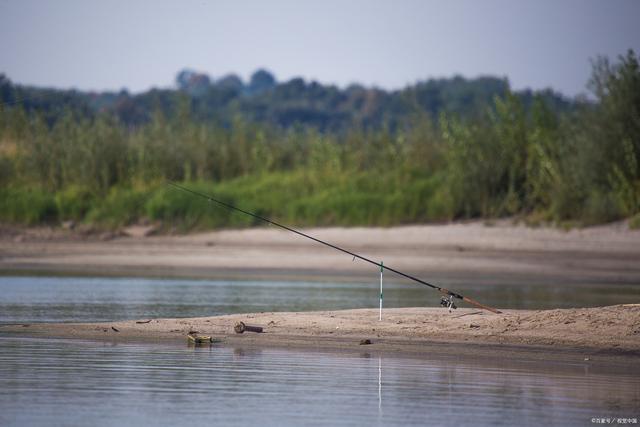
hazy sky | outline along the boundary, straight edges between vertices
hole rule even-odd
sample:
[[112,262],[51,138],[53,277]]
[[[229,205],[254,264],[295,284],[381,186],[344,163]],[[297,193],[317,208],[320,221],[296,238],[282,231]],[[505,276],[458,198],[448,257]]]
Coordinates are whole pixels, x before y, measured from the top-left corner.
[[640,53],[640,1],[595,0],[563,1],[472,0],[468,1],[332,1],[210,1],[177,1],[0,0],[0,70],[16,83],[95,90],[127,88],[135,92],[155,86],[172,86],[176,72],[186,67],[205,72],[215,78],[233,71],[246,79],[258,67],[267,67],[281,81],[297,76],[343,86],[355,82],[387,88],[397,88],[431,77],[494,75],[508,77],[514,88],[553,88],[571,96],[584,92],[590,69],[589,59],[601,54],[613,58],[631,48]]

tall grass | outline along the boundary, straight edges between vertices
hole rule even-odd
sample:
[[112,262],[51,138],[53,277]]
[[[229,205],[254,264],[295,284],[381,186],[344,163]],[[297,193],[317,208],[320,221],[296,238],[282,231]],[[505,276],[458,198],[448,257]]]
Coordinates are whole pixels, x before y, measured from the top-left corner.
[[71,219],[107,227],[117,227],[145,219],[182,229],[254,226],[253,219],[232,213],[164,185],[167,180],[174,180],[243,208],[296,225],[388,225],[468,218],[522,215],[549,221],[594,224],[631,216],[636,224],[640,206],[640,69],[633,51],[612,64],[602,58],[594,64],[593,84],[598,103],[585,103],[581,112],[561,116],[538,99],[526,110],[519,98],[508,93],[486,106],[484,115],[465,120],[443,115],[435,120],[426,114],[415,115],[406,127],[394,131],[353,129],[339,133],[322,133],[306,128],[283,129],[236,120],[227,128],[192,120],[186,103],[173,118],[157,113],[149,123],[132,129],[105,115],[91,121],[68,112],[51,126],[38,114],[28,115],[19,108],[0,107],[0,221],[33,224]]

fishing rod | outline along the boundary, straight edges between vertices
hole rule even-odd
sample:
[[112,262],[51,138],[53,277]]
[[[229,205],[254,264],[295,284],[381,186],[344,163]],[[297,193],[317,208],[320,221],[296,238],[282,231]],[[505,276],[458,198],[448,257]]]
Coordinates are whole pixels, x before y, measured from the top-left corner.
[[443,297],[440,304],[450,309],[456,308],[453,299],[459,299],[479,308],[487,310],[494,313],[501,313],[500,311],[492,307],[484,305],[470,298],[451,291],[445,288],[434,285],[409,274],[400,271],[383,264],[382,262],[377,262],[353,252],[314,237],[297,230],[281,224],[267,218],[245,210],[215,198],[210,195],[193,190],[168,180],[167,184],[179,190],[205,199],[210,202],[214,202],[226,208],[240,212],[265,222],[276,226],[304,237],[347,254],[376,266],[381,269],[385,269],[398,275],[434,289],[447,296]]

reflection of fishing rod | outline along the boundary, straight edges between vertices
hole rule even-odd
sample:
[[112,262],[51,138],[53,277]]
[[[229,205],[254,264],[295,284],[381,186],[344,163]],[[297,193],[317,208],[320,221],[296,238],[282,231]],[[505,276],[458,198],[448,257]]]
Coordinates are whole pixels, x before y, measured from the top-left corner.
[[442,297],[441,304],[449,309],[456,308],[453,299],[457,298],[477,307],[483,309],[496,313],[500,313],[500,311],[492,307],[484,305],[472,299],[438,286],[434,285],[415,277],[377,262],[332,244],[321,240],[299,231],[273,221],[269,219],[237,207],[208,195],[185,187],[168,180],[167,184],[179,190],[205,199],[210,202],[214,202],[231,210],[234,210],[289,231],[345,253],[381,268],[392,272],[411,280],[434,289],[446,295],[446,297]]

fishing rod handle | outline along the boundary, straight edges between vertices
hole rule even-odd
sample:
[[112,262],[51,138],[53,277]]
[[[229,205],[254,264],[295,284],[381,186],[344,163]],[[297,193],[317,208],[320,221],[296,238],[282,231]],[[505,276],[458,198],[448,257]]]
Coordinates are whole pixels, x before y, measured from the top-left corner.
[[501,311],[498,310],[492,307],[484,305],[472,299],[465,296],[465,297],[461,298],[466,302],[469,303],[479,308],[481,308],[492,312],[497,314],[501,314]]

